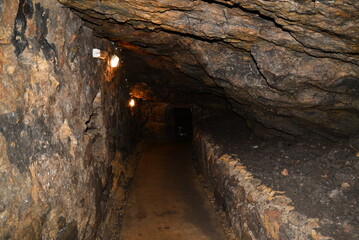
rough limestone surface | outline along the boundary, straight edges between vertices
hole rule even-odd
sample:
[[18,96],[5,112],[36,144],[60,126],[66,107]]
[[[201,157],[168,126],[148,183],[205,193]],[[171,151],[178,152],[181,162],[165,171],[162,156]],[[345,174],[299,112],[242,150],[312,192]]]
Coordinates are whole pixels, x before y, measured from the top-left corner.
[[[165,57],[183,76],[192,78],[194,83],[192,91],[200,93],[212,93],[227,98],[232,105],[233,109],[247,119],[250,126],[255,129],[269,129],[271,133],[288,137],[302,135],[309,131],[330,137],[335,136],[346,136],[359,132],[359,15],[359,3],[355,0],[334,1],[324,0],[296,0],[276,1],[254,0],[180,0],[126,0],[122,1],[66,0],[58,0],[63,4],[71,8],[79,14],[97,34],[115,40],[123,46],[135,45],[133,47],[149,54]],[[181,79],[172,78],[172,86],[181,86]]]
[[95,47],[116,53],[116,49],[110,41],[93,37],[93,31],[83,25],[81,19],[73,14],[56,1],[44,0],[0,0],[0,239],[19,239],[23,240],[54,239],[60,240],[93,239],[105,228],[99,224],[109,213],[108,199],[116,198],[121,201],[125,196],[125,187],[130,175],[131,167],[126,167],[125,160],[134,144],[137,131],[131,119],[136,116],[130,112],[127,106],[128,91],[120,79],[120,68],[110,69],[107,60],[99,60],[92,58],[92,48]]

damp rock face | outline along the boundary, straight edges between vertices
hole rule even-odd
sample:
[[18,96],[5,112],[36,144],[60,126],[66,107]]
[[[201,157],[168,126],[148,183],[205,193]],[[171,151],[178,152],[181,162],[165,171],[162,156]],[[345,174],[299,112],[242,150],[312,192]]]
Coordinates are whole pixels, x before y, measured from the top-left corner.
[[[247,119],[249,126],[259,131],[268,130],[275,135],[288,136],[298,136],[311,132],[327,136],[348,136],[359,131],[359,57],[359,31],[358,16],[359,4],[356,0],[340,1],[311,1],[307,0],[269,1],[260,0],[176,1],[172,0],[160,1],[149,1],[135,0],[120,1],[58,0],[63,4],[75,10],[100,35],[117,41],[124,46],[134,45],[133,49],[165,57],[183,76],[192,78],[194,83],[192,91],[200,93],[212,93],[227,98],[233,109]],[[173,79],[173,85],[182,85],[181,80]]]
[[128,91],[119,78],[121,69],[109,69],[107,60],[93,59],[91,54],[94,47],[118,54],[110,41],[94,37],[92,30],[82,24],[81,20],[56,1],[6,0],[0,2],[0,235],[0,239],[55,239],[59,240],[94,239],[103,227],[99,223],[109,214],[106,201],[115,195],[121,200],[125,193],[123,189],[128,177],[125,166],[125,160],[135,143],[136,129],[131,113],[127,107]]

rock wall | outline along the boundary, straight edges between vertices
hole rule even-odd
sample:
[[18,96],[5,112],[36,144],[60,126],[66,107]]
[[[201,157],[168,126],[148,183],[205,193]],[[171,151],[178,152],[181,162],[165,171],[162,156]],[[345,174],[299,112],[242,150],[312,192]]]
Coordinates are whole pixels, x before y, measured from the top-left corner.
[[141,118],[138,111],[131,114],[127,104],[128,98],[128,91],[121,78],[121,68],[110,69],[108,59],[100,60],[92,58],[92,47],[120,54],[109,41],[94,37],[91,29],[84,27],[82,21],[54,0],[0,0],[0,239],[20,239],[24,240],[49,239],[95,239],[99,228],[104,229],[99,224],[108,214],[106,200],[116,197],[121,200],[125,195],[124,189],[131,174],[131,164],[127,164],[126,160],[134,146],[141,127],[138,123]]
[[161,138],[166,136],[168,133],[166,132],[167,116],[167,109],[169,104],[168,103],[160,102],[155,102],[151,103],[151,114],[149,114],[149,118],[147,122],[146,127],[147,130],[149,135],[153,137],[157,137]]

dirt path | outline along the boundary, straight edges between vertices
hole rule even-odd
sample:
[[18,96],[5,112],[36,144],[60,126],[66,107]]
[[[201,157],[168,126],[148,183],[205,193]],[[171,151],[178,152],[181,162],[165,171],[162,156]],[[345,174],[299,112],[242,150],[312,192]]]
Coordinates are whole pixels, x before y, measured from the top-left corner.
[[121,232],[121,240],[192,240],[222,240],[226,239],[221,226],[216,221],[215,214],[201,187],[191,163],[191,154],[190,144],[183,142],[171,143],[161,143],[151,144],[144,153],[135,173],[134,181],[128,202]]

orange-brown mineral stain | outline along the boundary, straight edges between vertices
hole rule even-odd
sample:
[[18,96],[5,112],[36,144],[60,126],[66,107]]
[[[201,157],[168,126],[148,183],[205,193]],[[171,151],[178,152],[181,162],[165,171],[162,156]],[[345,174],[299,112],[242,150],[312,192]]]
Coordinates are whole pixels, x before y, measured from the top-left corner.
[[1,49],[0,54],[0,74],[4,73],[3,72],[3,64],[4,66],[3,59],[4,57]]
[[40,188],[39,184],[37,180],[35,170],[34,165],[31,165],[29,168],[31,176],[32,182],[33,182],[33,186],[31,190],[31,195],[34,202],[36,205],[38,202],[38,195]]

